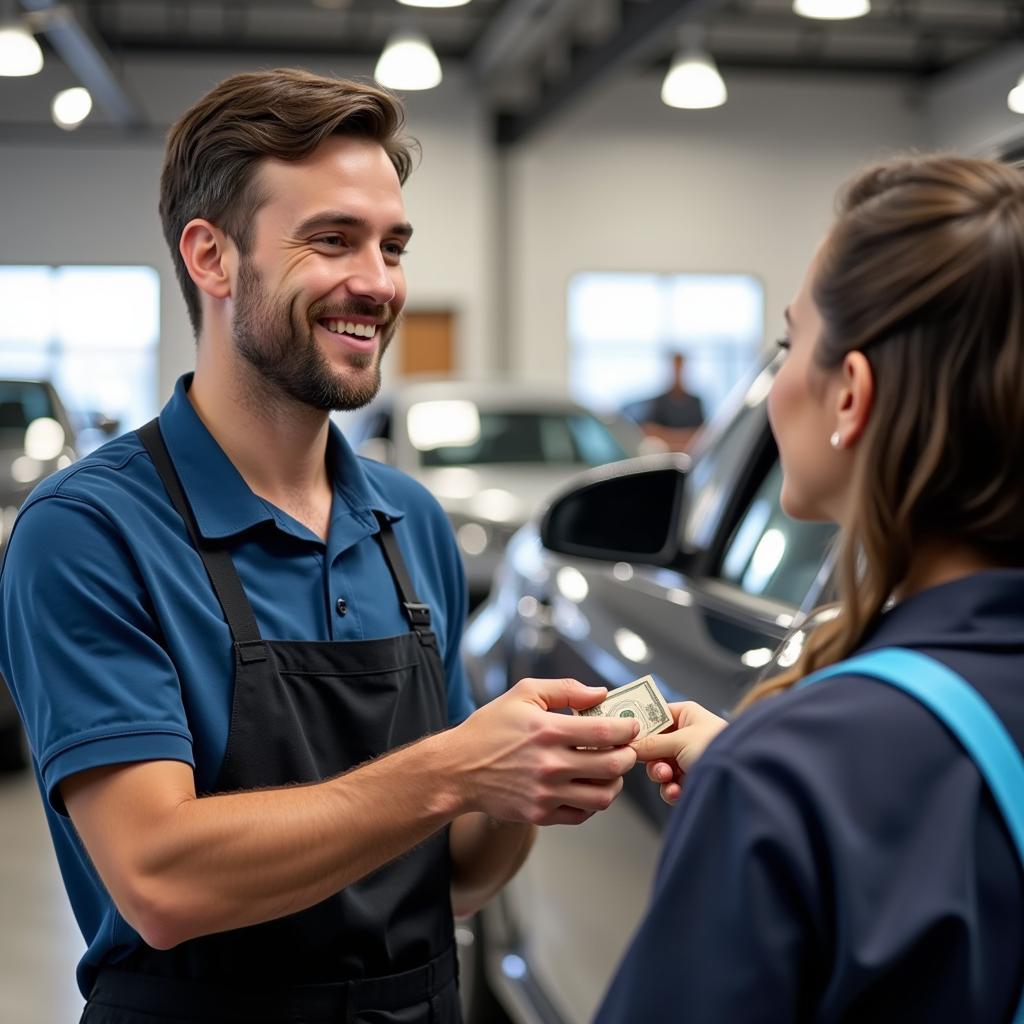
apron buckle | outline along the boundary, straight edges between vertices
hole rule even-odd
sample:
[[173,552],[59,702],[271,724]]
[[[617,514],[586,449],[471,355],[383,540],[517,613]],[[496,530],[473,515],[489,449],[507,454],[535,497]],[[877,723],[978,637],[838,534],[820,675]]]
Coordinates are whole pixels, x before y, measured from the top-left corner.
[[266,646],[263,640],[254,640],[252,641],[236,641],[234,645],[239,661],[246,664],[267,660],[267,653]]
[[414,629],[423,628],[429,628],[431,624],[430,608],[427,604],[411,602],[402,602],[407,616],[411,624]]

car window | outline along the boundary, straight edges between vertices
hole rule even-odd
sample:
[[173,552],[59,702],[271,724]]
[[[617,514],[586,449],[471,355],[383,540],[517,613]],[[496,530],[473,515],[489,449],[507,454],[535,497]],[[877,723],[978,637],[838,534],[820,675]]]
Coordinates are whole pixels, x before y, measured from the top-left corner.
[[459,444],[446,444],[421,451],[422,465],[433,467],[453,465],[504,464],[597,465],[626,458],[626,452],[611,432],[597,419],[584,413],[570,413],[517,411],[509,412],[479,410],[479,427],[472,440]]
[[760,406],[743,404],[722,434],[716,437],[695,461],[687,477],[687,511],[683,524],[683,543],[686,548],[706,549],[710,547],[737,477],[749,462],[752,452],[762,444],[766,429],[764,408]]
[[792,519],[782,511],[779,500],[782,482],[782,465],[776,460],[741,517],[725,547],[718,576],[752,594],[800,607],[819,570],[836,529],[835,524],[805,522]]
[[55,414],[49,391],[42,384],[35,382],[11,381],[0,381],[0,430],[8,431],[13,430],[24,431],[34,420],[45,417],[54,418]]

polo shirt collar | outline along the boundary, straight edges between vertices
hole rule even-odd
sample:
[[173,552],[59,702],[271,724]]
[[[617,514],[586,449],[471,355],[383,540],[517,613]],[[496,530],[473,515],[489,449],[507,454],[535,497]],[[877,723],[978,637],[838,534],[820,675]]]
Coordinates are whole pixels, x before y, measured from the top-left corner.
[[863,646],[865,650],[887,646],[1024,648],[1024,569],[1003,568],[978,572],[922,591],[896,604],[885,612]]
[[[271,505],[253,492],[201,420],[187,396],[193,377],[191,372],[178,379],[172,396],[159,415],[161,431],[182,485],[189,499],[200,534],[206,538],[217,539],[239,534],[261,523],[277,521]],[[370,480],[336,424],[331,422],[327,449],[327,464],[335,492],[334,519],[341,512],[347,512],[370,527],[370,533],[379,530],[373,512],[379,511],[390,520],[401,519],[404,513],[387,500]],[[339,500],[346,508],[338,509]]]

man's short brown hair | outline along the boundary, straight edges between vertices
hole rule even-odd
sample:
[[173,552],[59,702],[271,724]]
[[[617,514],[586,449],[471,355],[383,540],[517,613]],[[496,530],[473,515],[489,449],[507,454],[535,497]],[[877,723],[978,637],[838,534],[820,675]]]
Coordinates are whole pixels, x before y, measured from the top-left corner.
[[182,231],[190,220],[201,217],[214,223],[233,239],[243,254],[249,250],[253,217],[268,197],[261,194],[254,176],[260,159],[300,160],[308,156],[330,135],[344,135],[374,140],[383,147],[404,184],[412,168],[411,141],[401,136],[405,111],[392,94],[368,84],[320,76],[292,68],[267,71],[237,74],[220,83],[193,106],[170,128],[162,173],[159,208],[164,235],[172,255],[194,333],[199,334],[201,315],[198,290],[190,277],[178,249]]

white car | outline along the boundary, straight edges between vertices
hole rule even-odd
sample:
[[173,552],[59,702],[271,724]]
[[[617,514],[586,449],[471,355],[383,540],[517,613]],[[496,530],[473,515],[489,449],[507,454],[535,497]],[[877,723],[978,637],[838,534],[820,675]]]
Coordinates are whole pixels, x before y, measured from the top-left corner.
[[358,453],[398,467],[425,485],[438,499],[452,521],[467,573],[472,603],[485,597],[508,538],[533,515],[544,499],[583,469],[631,457],[642,451],[644,436],[632,422],[621,416],[601,416],[562,395],[522,384],[442,381],[412,383],[379,398],[343,428]]

